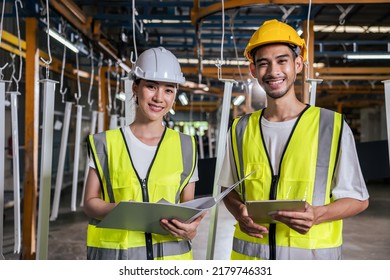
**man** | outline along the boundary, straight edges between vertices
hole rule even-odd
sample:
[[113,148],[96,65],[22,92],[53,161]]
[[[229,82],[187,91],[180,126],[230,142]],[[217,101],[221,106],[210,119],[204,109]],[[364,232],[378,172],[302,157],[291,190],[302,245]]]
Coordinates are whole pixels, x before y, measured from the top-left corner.
[[[294,83],[298,74],[302,71],[306,54],[305,43],[291,26],[275,20],[265,22],[253,35],[246,48],[244,53],[250,62],[250,73],[256,78],[267,94],[267,107],[263,109],[234,120],[230,131],[227,150],[219,181],[220,186],[227,187],[253,170],[258,170],[241,184],[237,191],[232,191],[224,200],[226,207],[237,220],[231,257],[233,259],[341,259],[342,233],[342,219],[353,216],[365,210],[368,206],[368,192],[360,168],[352,132],[340,114],[325,109],[307,105],[298,100],[294,88]],[[306,200],[305,211],[278,211],[271,216],[277,223],[265,224],[256,224],[248,214],[245,202],[252,200],[287,200],[290,199]]]

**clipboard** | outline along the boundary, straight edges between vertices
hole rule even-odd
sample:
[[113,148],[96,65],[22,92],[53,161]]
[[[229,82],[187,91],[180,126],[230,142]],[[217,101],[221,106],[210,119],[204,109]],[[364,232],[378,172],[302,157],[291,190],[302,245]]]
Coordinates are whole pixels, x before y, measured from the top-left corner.
[[247,201],[246,204],[248,215],[252,218],[255,223],[276,223],[280,222],[272,219],[270,215],[273,212],[281,210],[290,211],[303,211],[305,208],[305,200],[264,200],[260,201]]
[[160,220],[164,218],[169,219],[176,219],[182,222],[190,223],[202,214],[213,207],[223,199],[227,194],[248,177],[256,171],[252,171],[240,180],[235,183],[215,197],[204,197],[178,204],[173,204],[164,200],[156,203],[146,202],[122,201],[109,213],[105,217],[105,218],[95,226],[98,228],[107,228],[128,230],[137,231],[166,235],[170,234],[160,226]]
[[166,235],[169,233],[163,229],[160,224],[160,220],[163,218],[171,219],[175,218],[181,221],[185,221],[190,217],[195,216],[201,212],[199,209],[182,206],[178,206],[174,204],[166,203],[151,203],[127,201],[121,201],[101,222],[97,224],[97,228],[108,228],[138,231],[154,233]]

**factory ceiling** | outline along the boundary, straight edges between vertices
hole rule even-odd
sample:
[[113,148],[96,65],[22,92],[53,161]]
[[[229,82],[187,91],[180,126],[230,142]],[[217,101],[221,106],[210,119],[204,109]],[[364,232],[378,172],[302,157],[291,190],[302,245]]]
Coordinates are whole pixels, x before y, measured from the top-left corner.
[[[333,108],[359,108],[384,104],[384,89],[382,81],[390,79],[390,59],[347,59],[348,54],[390,54],[390,2],[383,0],[316,0],[308,1],[280,0],[276,1],[264,0],[221,1],[199,0],[164,1],[116,0],[50,0],[50,25],[69,39],[77,42],[85,55],[84,67],[88,67],[88,56],[92,47],[97,61],[100,53],[106,64],[108,59],[119,60],[128,65],[144,50],[151,47],[163,46],[170,50],[179,58],[187,80],[197,86],[192,89],[190,84],[182,88],[192,97],[193,107],[177,105],[176,110],[215,111],[223,95],[224,86],[221,79],[233,79],[237,82],[233,88],[233,95],[248,94],[248,84],[253,83],[248,73],[248,65],[243,55],[243,51],[252,34],[264,21],[275,18],[284,21],[304,33],[301,35],[309,41],[311,55],[306,77],[321,80],[317,87],[317,105]],[[44,14],[45,1],[26,1],[23,16],[38,16],[44,26],[45,20]],[[54,48],[53,55],[61,60],[62,48]],[[304,95],[304,87],[297,85],[298,94]]]

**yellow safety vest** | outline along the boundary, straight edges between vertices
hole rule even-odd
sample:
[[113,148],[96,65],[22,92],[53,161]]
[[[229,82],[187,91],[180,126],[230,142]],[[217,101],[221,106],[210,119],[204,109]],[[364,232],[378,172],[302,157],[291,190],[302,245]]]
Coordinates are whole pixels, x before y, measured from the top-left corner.
[[[295,123],[281,158],[279,174],[274,173],[265,146],[260,123],[263,110],[252,113],[235,120],[232,125],[231,134],[232,145],[238,178],[240,179],[253,170],[259,169],[240,185],[239,193],[243,201],[256,200],[269,200],[304,199],[309,203],[316,206],[332,203],[331,185],[339,150],[343,120],[342,115],[322,108],[307,106]],[[281,223],[264,224],[270,231],[261,239],[252,237],[242,232],[237,224],[235,229],[231,259],[341,259],[342,231],[342,220],[314,225],[307,234],[303,235]]]
[[[196,146],[194,137],[177,132],[166,127],[164,133],[158,145],[156,153],[149,168],[146,178],[140,178],[135,169],[125,141],[124,127],[92,135],[88,137],[89,150],[95,163],[101,186],[102,193],[101,198],[107,202],[119,202],[123,200],[130,200],[144,202],[157,202],[162,199],[175,204],[180,203],[180,195],[192,176],[196,163]],[[163,235],[124,230],[101,228],[95,226],[100,220],[91,219],[88,226],[87,239],[87,259],[192,259],[192,253],[191,242],[173,237],[169,235]]]

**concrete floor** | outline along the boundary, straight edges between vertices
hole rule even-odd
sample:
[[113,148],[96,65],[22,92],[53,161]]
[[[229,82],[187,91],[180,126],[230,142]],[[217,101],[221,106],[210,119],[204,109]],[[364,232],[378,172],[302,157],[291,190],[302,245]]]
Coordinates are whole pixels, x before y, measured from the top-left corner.
[[[370,206],[366,211],[354,217],[345,220],[344,227],[344,244],[343,251],[344,259],[351,260],[390,260],[390,183],[381,181],[379,182],[370,182],[368,185],[370,196]],[[49,232],[48,259],[55,260],[69,260],[86,259],[86,250],[85,243],[87,219],[80,207],[75,213],[70,210],[70,204],[71,190],[68,188],[63,190],[61,197],[61,204],[59,214],[57,220],[50,223]],[[223,204],[220,204],[217,211],[218,216],[215,233],[214,260],[220,260],[229,259],[234,221],[231,216],[225,208]],[[210,211],[201,223],[197,237],[193,241],[194,258],[200,260],[206,259],[206,255],[208,251],[208,238],[210,230]],[[13,252],[14,245],[13,230],[13,209],[5,209],[3,252],[5,259],[15,260],[20,259],[19,255]]]

